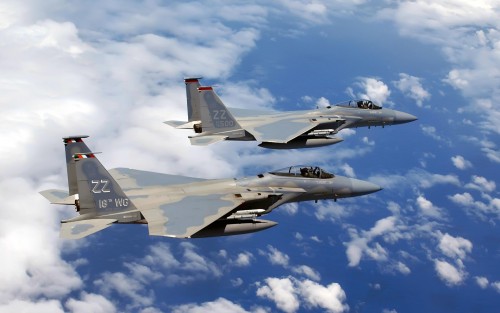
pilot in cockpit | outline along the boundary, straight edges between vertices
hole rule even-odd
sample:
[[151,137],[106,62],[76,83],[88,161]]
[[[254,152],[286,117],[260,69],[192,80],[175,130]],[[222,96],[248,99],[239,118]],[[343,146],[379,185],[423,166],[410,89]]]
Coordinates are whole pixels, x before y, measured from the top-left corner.
[[302,167],[304,168],[300,168],[300,172],[301,176],[306,177],[312,177],[311,169],[306,167]]
[[361,100],[357,102],[358,108],[367,109],[372,109],[373,107],[373,102],[369,100]]
[[300,172],[301,176],[305,177],[314,178],[319,178],[320,176],[320,171],[319,167],[315,167],[314,169],[311,167],[302,167],[304,168],[300,168]]
[[360,100],[356,102],[358,108],[364,109],[368,109],[372,110],[373,109],[381,109],[381,107],[375,104],[370,100]]

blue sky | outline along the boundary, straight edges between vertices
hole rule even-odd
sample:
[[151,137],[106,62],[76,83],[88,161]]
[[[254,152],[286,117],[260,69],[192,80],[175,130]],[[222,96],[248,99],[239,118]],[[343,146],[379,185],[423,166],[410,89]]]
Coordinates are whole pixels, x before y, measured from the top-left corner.
[[[0,248],[3,253],[0,281],[0,312],[241,312],[494,312],[500,305],[499,236],[500,198],[498,187],[500,116],[494,102],[500,95],[500,33],[498,1],[308,1],[304,0],[258,1],[188,1],[180,3],[161,1],[114,1],[87,3],[57,0],[47,2],[6,0],[0,4],[0,155],[0,193],[3,204],[0,210]],[[385,188],[376,194],[342,201],[292,204],[279,208],[267,217],[280,225],[254,235],[188,240],[148,237],[146,226],[115,226],[82,241],[63,241],[58,238],[59,221],[75,214],[71,208],[49,205],[37,192],[49,188],[67,188],[61,137],[74,134],[89,134],[88,143],[108,168],[125,167],[208,178],[250,175],[295,164],[315,163],[335,173],[372,181]],[[228,106],[288,110],[312,108],[364,96],[388,107],[414,114],[419,121],[393,127],[342,131],[343,142],[334,146],[298,151],[272,151],[258,148],[256,143],[223,142],[207,147],[190,147],[186,131],[173,130],[161,121],[186,118],[184,77],[201,75],[215,89]]]

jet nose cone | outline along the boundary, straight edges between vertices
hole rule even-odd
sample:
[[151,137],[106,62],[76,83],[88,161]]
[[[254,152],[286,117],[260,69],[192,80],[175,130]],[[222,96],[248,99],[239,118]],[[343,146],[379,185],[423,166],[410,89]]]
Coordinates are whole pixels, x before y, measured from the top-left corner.
[[364,195],[376,192],[381,190],[383,189],[379,186],[375,184],[366,181],[358,180],[354,180],[353,178],[352,183],[352,192],[353,196],[357,196]]
[[399,124],[411,122],[417,120],[417,117],[411,114],[410,114],[403,112],[396,111],[395,114],[393,124]]

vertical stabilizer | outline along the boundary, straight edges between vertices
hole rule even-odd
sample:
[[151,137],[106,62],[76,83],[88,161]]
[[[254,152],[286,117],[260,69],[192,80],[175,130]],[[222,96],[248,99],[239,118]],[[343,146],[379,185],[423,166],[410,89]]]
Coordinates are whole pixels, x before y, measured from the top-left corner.
[[198,92],[198,87],[200,87],[199,79],[202,77],[197,78],[186,78],[184,79],[186,86],[187,105],[188,115],[188,122],[197,121],[201,121],[200,108],[200,96]]
[[[203,132],[212,133],[228,133],[234,130],[241,130],[241,126],[239,124],[214,91],[212,87],[198,87],[200,98],[200,109]],[[239,136],[243,136],[240,133]]]
[[91,151],[86,153],[79,153],[74,155],[75,169],[79,199],[80,214],[90,213],[98,216],[107,215],[124,211],[136,210],[135,206],[125,194],[119,185],[109,173]]
[[63,140],[65,147],[65,152],[67,168],[68,186],[68,191],[69,195],[73,195],[78,193],[76,176],[75,167],[75,162],[72,156],[78,153],[86,153],[91,151],[83,141],[83,138],[87,138],[89,136],[83,135],[80,136],[74,136],[64,137]]

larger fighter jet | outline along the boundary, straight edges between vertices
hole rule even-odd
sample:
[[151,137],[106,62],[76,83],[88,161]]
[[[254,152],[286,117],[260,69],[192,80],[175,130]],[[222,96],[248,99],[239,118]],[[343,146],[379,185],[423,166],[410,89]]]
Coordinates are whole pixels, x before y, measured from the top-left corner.
[[79,239],[106,228],[113,224],[147,224],[150,235],[183,238],[221,236],[255,232],[275,226],[275,222],[255,218],[269,213],[277,207],[285,203],[361,196],[381,190],[379,186],[365,181],[333,175],[316,166],[294,166],[275,171],[237,179],[219,179],[211,180],[157,173],[126,168],[118,168],[107,171],[82,140],[86,135],[63,138],[65,146],[69,190],[47,190],[39,192],[52,203],[74,206],[79,215],[71,219],[62,221],[60,237],[70,239]]
[[275,149],[290,149],[316,147],[334,144],[343,141],[338,137],[331,137],[344,128],[349,128],[394,125],[413,121],[418,118],[410,114],[394,110],[383,108],[369,100],[354,100],[314,110],[307,110],[283,112],[271,111],[260,111],[241,109],[227,108],[211,87],[204,87],[200,85],[199,78],[185,78],[187,98],[188,121],[166,121],[165,123],[180,129],[193,129],[198,135],[189,137],[192,145],[207,145],[223,140],[252,141],[258,141],[260,147]]

